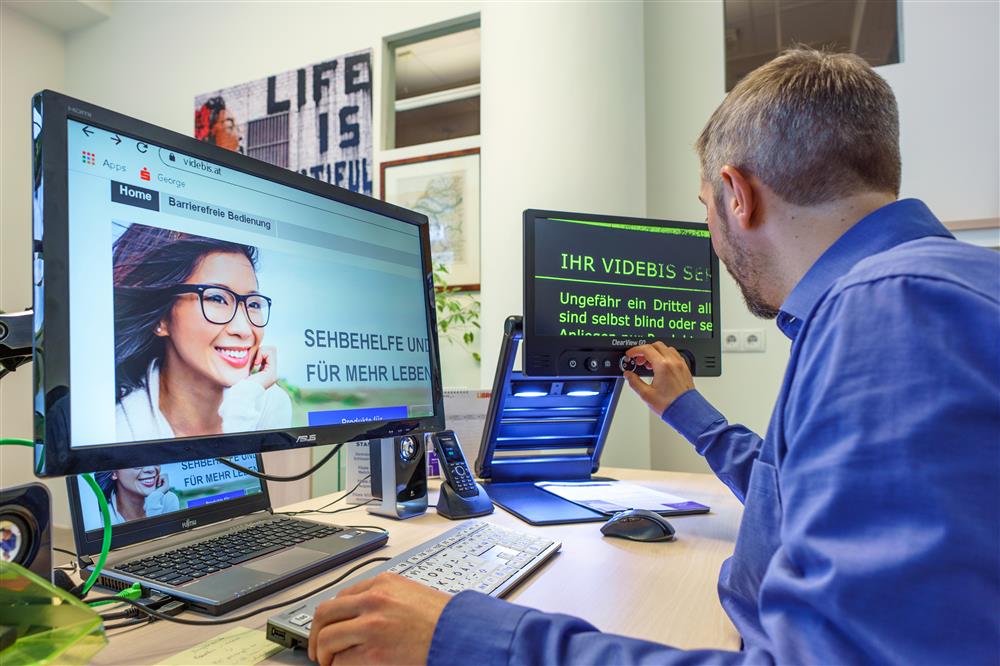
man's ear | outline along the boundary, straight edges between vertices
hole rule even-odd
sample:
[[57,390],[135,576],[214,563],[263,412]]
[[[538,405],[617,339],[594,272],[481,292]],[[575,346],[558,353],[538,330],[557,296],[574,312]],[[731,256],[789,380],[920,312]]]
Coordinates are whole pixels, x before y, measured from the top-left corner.
[[754,213],[758,203],[756,194],[747,177],[736,168],[729,165],[724,165],[720,172],[724,187],[726,214],[737,222],[741,229],[748,230],[754,226]]

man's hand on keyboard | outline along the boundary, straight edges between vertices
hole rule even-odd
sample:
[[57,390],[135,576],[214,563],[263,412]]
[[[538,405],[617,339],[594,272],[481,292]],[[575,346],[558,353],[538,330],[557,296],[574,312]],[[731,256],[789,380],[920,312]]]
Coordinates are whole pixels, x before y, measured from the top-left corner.
[[395,574],[384,573],[339,591],[335,598],[319,605],[314,615],[309,640],[309,657],[322,666],[348,664],[409,664],[426,662],[436,624],[449,600],[449,595]]

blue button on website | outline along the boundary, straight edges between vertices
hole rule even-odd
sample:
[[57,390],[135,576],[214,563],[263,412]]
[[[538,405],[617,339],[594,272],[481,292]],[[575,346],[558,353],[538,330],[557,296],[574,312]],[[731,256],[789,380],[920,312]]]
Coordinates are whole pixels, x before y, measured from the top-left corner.
[[346,410],[334,410],[309,412],[308,421],[310,426],[316,426],[355,423],[376,422],[386,420],[407,418],[408,414],[406,406],[393,406],[395,407],[373,408]]
[[246,495],[246,491],[241,489],[207,497],[191,500],[187,504],[187,508],[193,508],[231,499],[234,499]]

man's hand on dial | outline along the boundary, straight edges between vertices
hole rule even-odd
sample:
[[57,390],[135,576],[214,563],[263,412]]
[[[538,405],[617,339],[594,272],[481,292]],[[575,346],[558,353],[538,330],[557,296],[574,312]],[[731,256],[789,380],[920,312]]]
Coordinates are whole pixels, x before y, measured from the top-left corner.
[[625,372],[624,376],[630,386],[657,415],[661,415],[680,395],[695,388],[691,372],[685,359],[675,348],[669,347],[662,342],[657,341],[650,344],[637,346],[626,351],[626,355],[634,360],[638,366],[642,366],[653,371],[653,381],[648,384],[633,372]]

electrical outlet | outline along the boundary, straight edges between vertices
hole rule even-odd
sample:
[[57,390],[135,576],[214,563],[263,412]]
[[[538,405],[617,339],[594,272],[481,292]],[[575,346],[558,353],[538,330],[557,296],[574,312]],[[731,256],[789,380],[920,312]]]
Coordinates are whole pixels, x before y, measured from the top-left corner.
[[734,330],[723,330],[722,345],[722,352],[736,353],[743,352],[744,336],[742,331]]
[[757,353],[763,353],[766,349],[766,343],[765,334],[762,329],[753,329],[742,331],[741,341],[743,351]]

